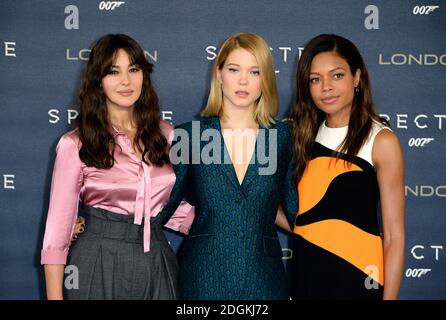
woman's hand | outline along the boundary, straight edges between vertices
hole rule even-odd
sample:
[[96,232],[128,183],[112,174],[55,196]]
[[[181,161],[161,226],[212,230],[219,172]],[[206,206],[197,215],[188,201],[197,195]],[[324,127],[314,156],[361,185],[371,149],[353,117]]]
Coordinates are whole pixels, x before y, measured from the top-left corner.
[[76,221],[76,222],[72,239],[71,240],[72,242],[75,241],[80,233],[84,232],[85,228],[85,219],[82,217],[78,217]]

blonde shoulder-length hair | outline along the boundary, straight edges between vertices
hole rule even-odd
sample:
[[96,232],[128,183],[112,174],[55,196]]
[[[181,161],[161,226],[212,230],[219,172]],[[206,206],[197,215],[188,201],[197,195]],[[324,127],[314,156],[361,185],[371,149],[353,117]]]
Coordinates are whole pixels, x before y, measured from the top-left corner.
[[212,70],[211,86],[207,104],[201,114],[206,117],[211,116],[220,116],[222,107],[222,91],[221,86],[217,78],[217,69],[220,70],[223,68],[229,54],[235,49],[242,48],[253,54],[259,66],[260,76],[261,94],[260,98],[256,101],[256,107],[254,113],[254,117],[258,123],[265,127],[269,127],[274,122],[278,112],[278,99],[275,74],[275,69],[271,52],[269,47],[265,40],[257,34],[251,33],[237,33],[228,38],[223,44],[214,62]]

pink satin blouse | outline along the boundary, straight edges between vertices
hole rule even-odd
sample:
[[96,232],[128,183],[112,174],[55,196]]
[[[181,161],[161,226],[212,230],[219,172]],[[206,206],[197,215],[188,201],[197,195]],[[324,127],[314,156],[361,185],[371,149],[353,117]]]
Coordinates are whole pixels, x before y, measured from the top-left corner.
[[[77,215],[79,200],[87,205],[108,210],[117,213],[129,215],[134,215],[134,223],[140,225],[144,220],[144,252],[148,252],[150,248],[150,217],[157,216],[167,202],[176,179],[171,165],[165,165],[161,167],[149,166],[136,156],[132,148],[131,142],[127,135],[113,128],[116,145],[114,154],[115,162],[111,169],[98,169],[94,167],[87,167],[79,158],[80,141],[75,130],[69,132],[62,136],[56,148],[57,155],[54,165],[48,214],[41,257],[41,264],[66,264],[67,257]],[[174,230],[187,233],[194,219],[194,207],[183,201],[166,226]],[[173,127],[165,121],[161,121],[160,126],[170,145],[173,138]]]

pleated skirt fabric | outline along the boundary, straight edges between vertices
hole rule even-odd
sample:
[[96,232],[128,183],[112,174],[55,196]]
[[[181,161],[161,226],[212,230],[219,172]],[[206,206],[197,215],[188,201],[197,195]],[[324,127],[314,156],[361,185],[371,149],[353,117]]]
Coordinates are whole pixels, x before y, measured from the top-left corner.
[[143,253],[143,225],[135,225],[133,222],[134,216],[114,213],[107,210],[84,206],[86,225],[85,230],[71,246],[68,258],[67,265],[70,269],[66,269],[64,291],[64,298],[70,300],[174,300],[179,298],[178,283],[178,263],[176,257],[165,236],[162,228],[160,215],[151,219],[151,233],[150,252]]

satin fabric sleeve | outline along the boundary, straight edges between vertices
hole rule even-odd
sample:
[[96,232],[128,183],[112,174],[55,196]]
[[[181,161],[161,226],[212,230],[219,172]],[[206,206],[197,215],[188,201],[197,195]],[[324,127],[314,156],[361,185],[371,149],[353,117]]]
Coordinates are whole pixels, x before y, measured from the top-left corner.
[[178,231],[184,234],[188,234],[193,222],[195,215],[195,208],[186,201],[182,201],[178,207],[167,223],[164,226],[173,230]]
[[78,140],[73,138],[73,134],[70,133],[63,136],[60,140],[56,148],[56,156],[53,171],[49,207],[41,256],[41,264],[66,264],[67,257],[78,209],[79,196],[83,180],[82,175],[82,163],[79,158]]

